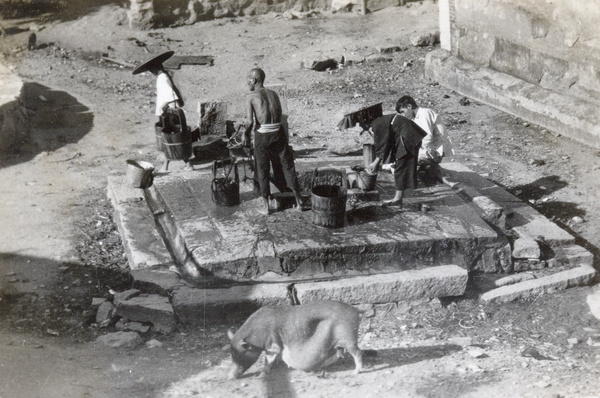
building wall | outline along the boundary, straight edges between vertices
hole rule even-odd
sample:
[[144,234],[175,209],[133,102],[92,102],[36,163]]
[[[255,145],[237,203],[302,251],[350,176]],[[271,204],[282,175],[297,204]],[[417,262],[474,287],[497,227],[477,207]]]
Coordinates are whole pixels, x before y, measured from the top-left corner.
[[600,1],[593,0],[440,0],[440,16],[441,46],[455,56],[481,67],[488,67],[550,90],[600,105]]
[[[360,0],[226,0],[130,0],[129,23],[132,28],[150,29],[159,26],[167,26],[182,23],[193,23],[199,21],[227,17],[257,15],[266,14],[270,12],[284,12],[290,10],[305,12],[313,10],[340,10],[345,9],[360,10]],[[367,0],[367,8],[371,11],[379,10],[387,7],[398,6],[406,4],[407,0]]]

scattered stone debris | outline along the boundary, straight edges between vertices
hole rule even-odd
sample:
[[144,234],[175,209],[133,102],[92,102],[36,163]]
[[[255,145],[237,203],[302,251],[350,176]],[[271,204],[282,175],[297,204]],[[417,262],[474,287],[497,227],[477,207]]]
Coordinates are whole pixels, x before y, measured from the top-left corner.
[[584,221],[582,217],[576,216],[572,218],[571,217],[570,224],[573,225],[578,225],[583,223]]
[[483,349],[479,348],[473,348],[468,351],[469,356],[473,357],[474,358],[484,358],[488,356]]
[[471,102],[467,97],[463,97],[459,100],[459,104],[463,106],[467,106],[471,104]]
[[92,301],[91,308],[97,310],[103,303],[107,302],[107,299],[105,298],[100,298],[94,297],[96,298],[92,298]]
[[130,321],[123,319],[119,319],[115,325],[115,329],[119,331],[132,331],[144,334],[148,333],[151,329],[151,325],[138,322]]
[[131,298],[139,296],[142,292],[140,290],[136,289],[130,289],[122,292],[118,292],[110,291],[113,295],[113,302],[115,306],[117,306],[124,301],[131,299]]
[[534,348],[530,347],[524,349],[520,354],[524,357],[528,357],[533,358],[537,360],[556,360],[553,358],[551,358],[541,354],[539,351]]
[[596,347],[600,347],[600,334],[595,334],[588,337],[587,344],[589,346]]
[[159,341],[154,339],[150,339],[152,340],[147,341],[145,345],[149,348],[151,349],[155,348],[159,348],[163,346],[163,345],[164,344]]
[[106,301],[99,305],[96,315],[95,320],[97,325],[101,328],[110,325],[114,318],[116,314],[116,309],[112,302]]
[[449,342],[453,344],[459,345],[463,347],[467,347],[472,345],[472,338],[470,337],[454,337],[449,339]]
[[127,332],[121,331],[119,332],[111,333],[98,337],[95,341],[106,347],[114,348],[131,349],[135,348],[145,343],[144,342],[137,332]]
[[381,53],[384,54],[388,54],[397,52],[406,51],[407,49],[406,47],[402,46],[395,45],[393,46],[385,46],[387,47],[381,46],[375,48]]
[[306,69],[310,69],[316,71],[325,71],[335,69],[338,67],[338,62],[331,58],[324,60],[319,61],[313,60],[306,60],[302,62],[302,67]]
[[411,44],[416,47],[423,47],[432,46],[440,42],[440,33],[441,32],[437,31],[433,33],[422,34],[415,36],[410,39]]
[[531,159],[529,162],[530,165],[541,166],[545,165],[546,163],[547,162],[543,159]]
[[370,63],[389,62],[390,62],[394,59],[382,54],[371,54],[366,58],[366,62]]

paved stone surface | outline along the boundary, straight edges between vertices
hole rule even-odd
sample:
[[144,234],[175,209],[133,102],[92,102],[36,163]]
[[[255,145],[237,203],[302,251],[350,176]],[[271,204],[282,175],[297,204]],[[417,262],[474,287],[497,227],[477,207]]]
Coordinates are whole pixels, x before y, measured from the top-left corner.
[[459,296],[463,294],[466,288],[469,273],[463,268],[453,265],[446,265],[418,270],[412,270],[403,272],[357,277],[327,282],[297,283],[295,289],[300,303],[321,300],[339,300],[350,304],[371,303],[383,303],[421,299],[427,299],[450,296]]
[[509,302],[524,299],[531,299],[541,294],[564,290],[570,287],[587,285],[590,284],[596,273],[595,268],[588,266],[582,266],[580,267],[558,272],[554,274],[537,279],[520,282],[512,285],[503,286],[485,293],[481,297],[482,300],[490,302]]
[[507,211],[506,225],[521,237],[530,237],[534,238],[541,237],[553,248],[558,248],[575,244],[574,237],[546,218],[529,205],[490,181],[481,176],[462,164],[454,162],[448,162],[442,164],[445,181],[452,185],[454,189],[459,190],[468,199],[477,196],[485,196]]
[[[402,212],[395,208],[384,208],[378,203],[368,203],[346,211],[346,223],[343,228],[329,229],[313,224],[311,211],[303,212],[287,210],[266,217],[256,212],[261,203],[251,192],[251,184],[241,184],[241,205],[229,208],[217,206],[212,200],[210,188],[211,174],[199,172],[187,172],[158,177],[146,196],[154,214],[164,212],[163,225],[176,257],[181,264],[193,259],[196,271],[186,275],[192,280],[201,274],[211,274],[215,279],[234,280],[249,280],[271,272],[290,276],[289,281],[310,277],[315,274],[324,273],[334,276],[342,276],[351,271],[366,275],[385,268],[391,268],[397,271],[426,266],[454,263],[471,270],[497,271],[497,252],[506,245],[505,240],[486,224],[473,209],[444,184],[416,190],[406,199],[406,206],[413,211]],[[390,196],[393,189],[391,175],[379,177],[377,189]],[[432,210],[426,213],[416,210],[421,203],[427,203]]]
[[[266,217],[256,212],[262,202],[252,194],[252,184],[241,184],[241,205],[232,207],[217,206],[212,200],[210,186],[212,176],[207,170],[179,171],[156,177],[154,185],[145,191],[130,189],[114,175],[110,180],[109,194],[119,213],[131,211],[127,205],[143,207],[169,244],[172,261],[132,271],[135,287],[144,291],[172,297],[172,310],[181,325],[200,325],[210,318],[223,320],[241,313],[249,314],[260,307],[268,305],[289,305],[294,299],[301,302],[324,299],[336,299],[355,304],[366,303],[376,304],[463,295],[470,271],[512,271],[512,249],[507,237],[500,233],[506,227],[529,239],[541,239],[551,246],[554,257],[546,262],[539,260],[541,267],[592,265],[593,257],[587,250],[573,244],[574,238],[514,196],[459,163],[444,164],[445,183],[411,191],[405,202],[406,211],[383,207],[377,202],[352,203],[347,209],[344,226],[333,230],[313,224],[311,211],[283,210]],[[485,293],[486,300],[511,300],[590,281],[589,267],[537,280],[517,283]],[[381,173],[376,186],[382,197],[392,196],[394,187],[391,174]],[[310,170],[322,166],[349,167],[347,158],[345,163],[297,161],[297,171]],[[168,269],[176,263],[187,282]],[[417,210],[426,203],[431,210],[425,213]],[[143,321],[157,322],[156,318],[148,316]],[[350,159],[360,165],[363,158]],[[198,288],[191,287],[188,282],[197,282]],[[127,217],[121,217],[122,222],[132,223]],[[137,251],[145,248],[129,244]]]

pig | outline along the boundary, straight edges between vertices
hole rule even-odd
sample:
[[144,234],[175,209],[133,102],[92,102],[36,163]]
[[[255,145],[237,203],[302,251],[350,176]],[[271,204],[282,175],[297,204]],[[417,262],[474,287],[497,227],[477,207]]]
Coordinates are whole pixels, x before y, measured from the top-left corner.
[[263,307],[251,315],[235,334],[231,328],[228,332],[233,365],[229,375],[230,379],[238,378],[257,361],[262,352],[265,351],[264,374],[268,372],[277,359],[281,358],[289,367],[305,371],[314,371],[332,364],[343,355],[344,350],[352,355],[355,365],[354,374],[358,374],[362,368],[362,352],[358,347],[357,341],[360,316],[358,310],[352,306],[338,301],[315,301],[303,305],[274,307]]

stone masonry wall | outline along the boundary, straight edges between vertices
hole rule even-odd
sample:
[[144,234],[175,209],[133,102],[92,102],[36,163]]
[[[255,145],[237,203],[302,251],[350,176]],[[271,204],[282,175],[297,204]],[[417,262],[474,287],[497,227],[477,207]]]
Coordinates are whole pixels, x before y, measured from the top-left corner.
[[[289,10],[300,12],[305,12],[313,10],[322,10],[359,9],[360,5],[359,0],[273,0],[269,1],[261,0],[130,0],[129,21],[130,27],[135,28],[148,29],[152,27],[185,23],[193,23],[199,21],[227,17],[258,15],[273,12],[278,12],[282,13]],[[406,0],[367,0],[367,8],[372,11],[388,7],[406,4]]]
[[[596,0],[455,0],[447,0],[447,13],[449,37],[442,37],[442,41],[455,56],[482,67],[488,67],[551,90],[600,105],[600,31],[597,26],[600,19],[600,2]],[[440,21],[444,20],[441,14]]]

